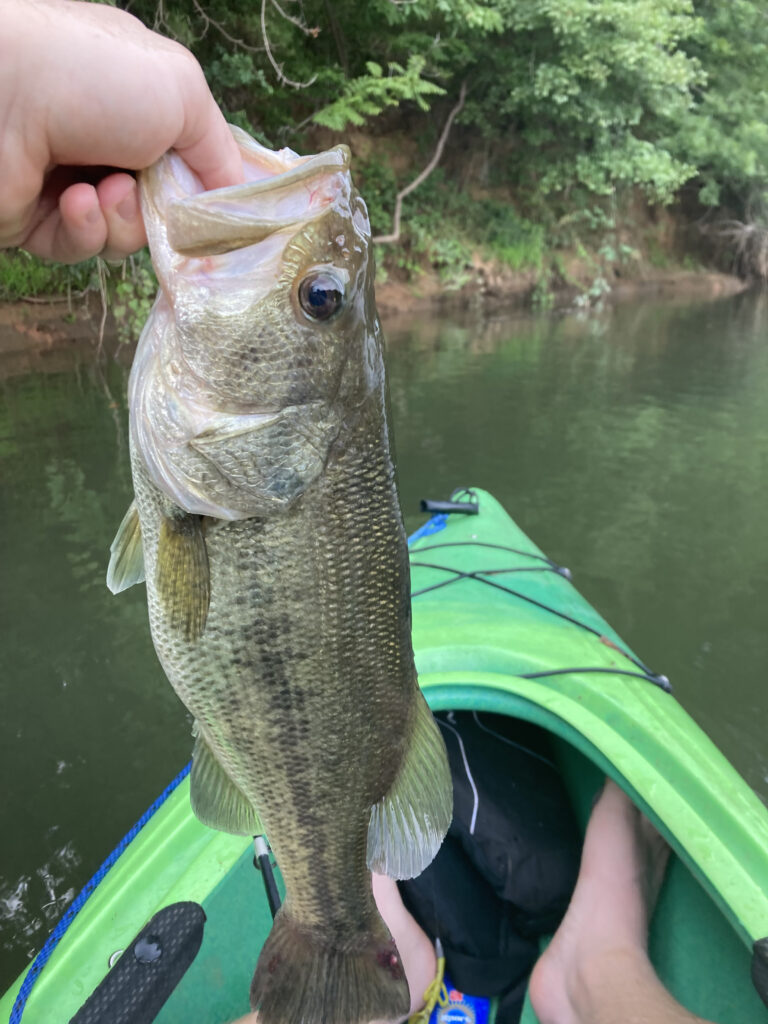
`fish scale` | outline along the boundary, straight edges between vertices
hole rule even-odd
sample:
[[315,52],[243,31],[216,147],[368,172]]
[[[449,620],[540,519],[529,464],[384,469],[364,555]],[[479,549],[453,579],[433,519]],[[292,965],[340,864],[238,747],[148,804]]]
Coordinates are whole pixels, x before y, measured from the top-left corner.
[[[251,182],[206,194],[177,155],[169,154],[141,177],[142,207],[162,291],[140,340],[130,382],[131,448],[135,501],[116,537],[108,581],[115,592],[145,576],[152,637],[165,673],[196,721],[190,799],[203,823],[232,832],[266,831],[286,882],[286,898],[256,966],[250,997],[262,1024],[362,1024],[407,1013],[409,994],[397,951],[372,899],[370,869],[405,878],[420,872],[434,856],[450,823],[452,790],[443,741],[418,688],[410,636],[409,566],[388,435],[381,333],[375,310],[368,216],[349,178],[347,152],[340,148],[308,160],[286,150],[274,155],[235,129]],[[173,250],[166,227],[170,216],[186,250]]]

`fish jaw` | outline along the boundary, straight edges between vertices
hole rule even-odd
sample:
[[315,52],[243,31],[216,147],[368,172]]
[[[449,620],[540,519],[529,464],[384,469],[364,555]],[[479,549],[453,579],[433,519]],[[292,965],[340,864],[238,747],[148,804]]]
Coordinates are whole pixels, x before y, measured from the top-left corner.
[[[242,152],[248,180],[242,185],[203,193],[198,179],[177,154],[169,153],[141,176],[141,202],[161,291],[140,339],[130,383],[132,428],[135,444],[155,485],[182,510],[228,520],[278,513],[289,508],[323,471],[343,420],[384,377],[375,353],[367,360],[364,378],[342,383],[348,365],[358,366],[357,353],[369,346],[373,313],[366,307],[373,273],[368,257],[370,231],[366,209],[351,185],[346,146],[310,157],[300,157],[288,149],[273,153],[233,128]],[[344,294],[345,307],[333,323],[317,324],[301,309],[301,281],[330,274]]]
[[[167,230],[169,243],[176,252],[189,256],[226,253],[260,241],[277,231],[290,229],[322,216],[326,208],[336,202],[341,179],[348,173],[350,155],[347,147],[339,146],[327,152],[308,157],[282,158],[283,169],[276,169],[275,175],[230,188],[225,188],[170,201],[167,212]],[[254,169],[244,156],[246,171]],[[259,146],[259,156],[271,153]],[[270,154],[274,158],[280,158],[281,154]],[[282,154],[293,152],[283,149]]]
[[[244,266],[260,264],[258,276],[266,290],[270,287],[269,269],[277,267],[280,250],[299,227],[318,219],[350,193],[349,148],[340,145],[325,153],[303,158],[288,148],[275,152],[264,147],[234,125],[231,129],[242,154],[246,183],[205,192],[198,177],[178,154],[171,150],[140,175],[140,200],[153,262],[162,286],[170,296],[175,294],[188,276],[211,274],[219,289]],[[246,249],[251,251],[223,260],[212,258]]]

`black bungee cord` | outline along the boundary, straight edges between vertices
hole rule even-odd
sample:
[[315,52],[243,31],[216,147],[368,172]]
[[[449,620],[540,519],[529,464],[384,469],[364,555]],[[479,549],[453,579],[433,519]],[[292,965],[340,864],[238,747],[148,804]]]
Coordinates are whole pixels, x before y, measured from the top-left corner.
[[[665,675],[654,672],[638,658],[593,626],[558,609],[488,577],[512,573],[552,572],[571,582],[572,573],[544,555],[507,546],[474,540],[465,541],[443,542],[413,549],[413,557],[440,548],[471,546],[504,551],[546,563],[542,566],[503,567],[465,571],[449,566],[412,560],[411,566],[452,574],[450,578],[425,586],[411,593],[412,599],[462,580],[473,580],[506,592],[593,634],[604,644],[623,656],[641,671],[636,672],[606,667],[564,668],[532,673],[519,673],[520,678],[541,678],[579,673],[599,673],[623,675],[642,679],[653,684],[667,693],[672,693],[672,686]],[[469,488],[462,488],[452,493],[451,501],[459,512],[463,503],[476,514],[477,510],[477,494]],[[456,501],[457,495],[469,495],[470,501],[464,502]]]

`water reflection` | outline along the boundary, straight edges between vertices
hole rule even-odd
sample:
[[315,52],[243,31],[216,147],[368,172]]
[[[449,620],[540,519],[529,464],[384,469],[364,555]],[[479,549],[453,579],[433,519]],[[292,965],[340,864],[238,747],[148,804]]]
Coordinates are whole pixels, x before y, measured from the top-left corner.
[[185,713],[163,678],[149,640],[144,595],[138,592],[118,601],[105,589],[104,578],[109,546],[131,496],[125,437],[125,370],[115,363],[93,364],[92,353],[70,362],[66,371],[13,376],[0,381],[0,551],[0,647],[3,671],[0,675],[0,776],[5,780],[0,825],[4,840],[0,854],[0,982],[4,987],[21,968],[32,948],[39,946],[68,901],[189,754],[189,729]]
[[390,368],[403,505],[412,514],[421,495],[442,495],[456,484],[470,482],[492,489],[549,554],[575,570],[575,582],[649,664],[671,676],[678,696],[764,797],[768,794],[764,748],[766,713],[762,682],[768,669],[763,613],[768,603],[768,552],[764,526],[768,495],[768,352],[766,348],[768,296],[760,294],[686,307],[647,303],[608,310],[602,317],[473,322],[443,333],[416,325],[390,331]]
[[[765,611],[768,604],[768,552],[764,526],[768,495],[768,295],[747,295],[703,305],[640,303],[589,317],[426,318],[388,327],[391,392],[402,501],[410,529],[418,525],[418,498],[446,496],[455,485],[473,483],[493,491],[548,554],[574,571],[576,584],[648,664],[671,677],[677,695],[763,796],[768,796]],[[126,446],[125,367],[81,355],[30,374],[0,360],[0,645],[1,657],[0,775],[7,782],[0,820],[0,941],[3,987],[21,968],[67,902],[190,754],[190,722],[157,664],[150,642],[142,587],[112,598],[103,584],[109,546],[131,496]]]

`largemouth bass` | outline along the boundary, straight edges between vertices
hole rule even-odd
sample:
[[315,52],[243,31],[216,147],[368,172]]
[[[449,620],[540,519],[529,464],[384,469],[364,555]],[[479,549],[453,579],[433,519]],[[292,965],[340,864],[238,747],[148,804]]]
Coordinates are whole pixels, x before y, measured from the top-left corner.
[[114,593],[146,577],[152,639],[165,673],[196,721],[190,796],[196,816],[214,828],[248,835],[266,832],[286,883],[286,897],[256,965],[250,996],[262,1024],[359,1024],[406,1015],[410,999],[399,956],[372,899],[370,869],[398,878],[416,876],[432,860],[450,823],[453,793],[443,741],[417,685],[410,633],[409,566],[388,435],[381,333],[374,302],[370,231],[365,205],[352,186],[345,146],[311,157],[267,150],[236,129],[247,172],[246,184],[207,193],[179,156],[169,153],[140,177],[142,209],[161,289],[139,343],[129,383],[131,455],[135,497],[114,541],[107,581]]

